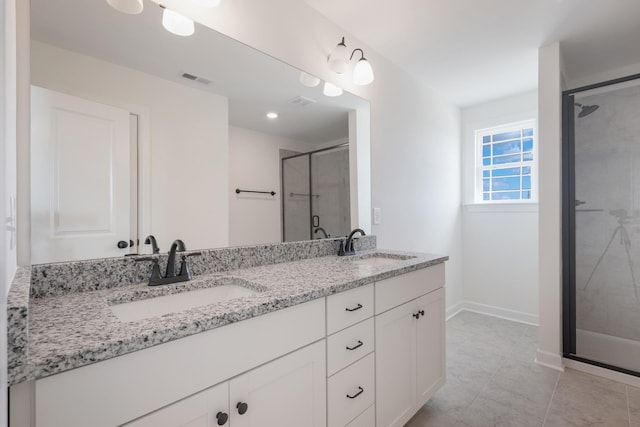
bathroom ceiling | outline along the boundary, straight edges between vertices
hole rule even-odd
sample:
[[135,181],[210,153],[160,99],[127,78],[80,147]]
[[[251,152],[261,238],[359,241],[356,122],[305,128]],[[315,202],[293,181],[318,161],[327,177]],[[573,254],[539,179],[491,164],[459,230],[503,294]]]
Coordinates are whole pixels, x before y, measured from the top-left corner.
[[640,0],[394,0],[304,0],[311,6],[396,64],[462,107],[537,88],[537,52],[539,47],[557,41],[561,42],[567,77],[571,80],[640,62]]

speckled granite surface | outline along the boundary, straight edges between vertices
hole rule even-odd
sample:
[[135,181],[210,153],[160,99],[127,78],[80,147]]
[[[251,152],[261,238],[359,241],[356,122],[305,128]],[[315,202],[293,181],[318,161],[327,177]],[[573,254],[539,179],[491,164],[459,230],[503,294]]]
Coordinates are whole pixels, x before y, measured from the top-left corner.
[[[215,328],[383,279],[444,262],[448,258],[432,255],[370,250],[351,257],[323,256],[274,264],[242,268],[224,272],[201,275],[190,282],[151,289],[144,284],[35,298],[29,300],[27,355],[16,356],[8,371],[9,384],[40,378]],[[248,296],[138,321],[124,322],[118,320],[111,310],[109,305],[194,289],[199,289],[230,282],[243,284],[261,292]],[[387,257],[396,258],[398,262],[370,265],[353,261],[369,257],[376,253],[385,253]],[[19,355],[20,347],[11,350]]]
[[[151,262],[135,262],[136,257],[121,257],[61,263],[33,265],[31,269],[31,296],[37,298],[55,296],[78,292],[92,291],[146,282],[151,272]],[[341,238],[279,243],[239,247],[222,248],[187,252],[202,252],[201,256],[190,257],[189,262],[192,274],[196,276],[237,269],[288,262],[336,254]],[[361,236],[355,242],[356,250],[368,250],[376,248],[376,236]],[[158,255],[161,265],[166,265],[167,253]]]

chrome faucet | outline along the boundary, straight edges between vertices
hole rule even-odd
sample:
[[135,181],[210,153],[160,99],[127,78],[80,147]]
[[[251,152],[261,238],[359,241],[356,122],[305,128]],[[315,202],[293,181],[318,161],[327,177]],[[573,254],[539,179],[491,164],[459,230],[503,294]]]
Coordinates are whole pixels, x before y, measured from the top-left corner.
[[314,232],[314,234],[317,234],[319,231],[323,233],[324,234],[324,238],[328,238],[332,236],[331,235],[327,233],[325,229],[322,227],[317,227]]
[[363,237],[367,234],[361,229],[357,228],[352,231],[351,232],[344,243],[341,240],[338,255],[340,256],[353,255],[355,254],[354,243],[354,235],[359,232]]
[[[175,262],[176,252],[186,252],[186,246],[182,240],[178,239],[172,243],[168,256],[166,270],[164,277],[160,271],[159,262],[159,258],[155,256],[135,258],[135,262],[142,261],[152,261],[152,266],[151,275],[149,281],[149,286],[154,286],[192,280],[192,277],[187,258],[191,256],[201,255],[201,252],[195,252],[181,255],[180,270],[177,275]],[[150,241],[153,240],[146,238]]]

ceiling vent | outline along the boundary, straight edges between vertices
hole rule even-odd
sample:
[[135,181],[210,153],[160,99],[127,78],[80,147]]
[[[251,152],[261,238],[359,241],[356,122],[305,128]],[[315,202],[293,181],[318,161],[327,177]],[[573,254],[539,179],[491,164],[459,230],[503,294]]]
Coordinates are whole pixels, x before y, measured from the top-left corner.
[[302,96],[297,96],[289,100],[289,103],[295,105],[302,107],[315,103],[316,103],[316,101],[312,99]]
[[197,82],[202,84],[207,85],[211,83],[211,80],[195,75],[188,73],[185,72],[181,74],[181,77],[186,79],[189,80]]

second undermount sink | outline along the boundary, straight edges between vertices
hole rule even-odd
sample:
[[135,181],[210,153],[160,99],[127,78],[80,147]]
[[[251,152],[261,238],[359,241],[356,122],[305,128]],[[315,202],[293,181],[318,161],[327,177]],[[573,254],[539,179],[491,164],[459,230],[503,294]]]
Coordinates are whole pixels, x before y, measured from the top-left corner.
[[263,291],[248,287],[244,281],[237,279],[232,282],[225,280],[208,287],[172,294],[153,297],[111,305],[110,309],[119,320],[125,322],[135,321],[182,311],[194,308],[254,295]]
[[373,267],[388,267],[396,265],[403,261],[411,259],[416,258],[415,256],[398,254],[386,253],[371,253],[352,259],[351,262],[357,265],[361,265]]

